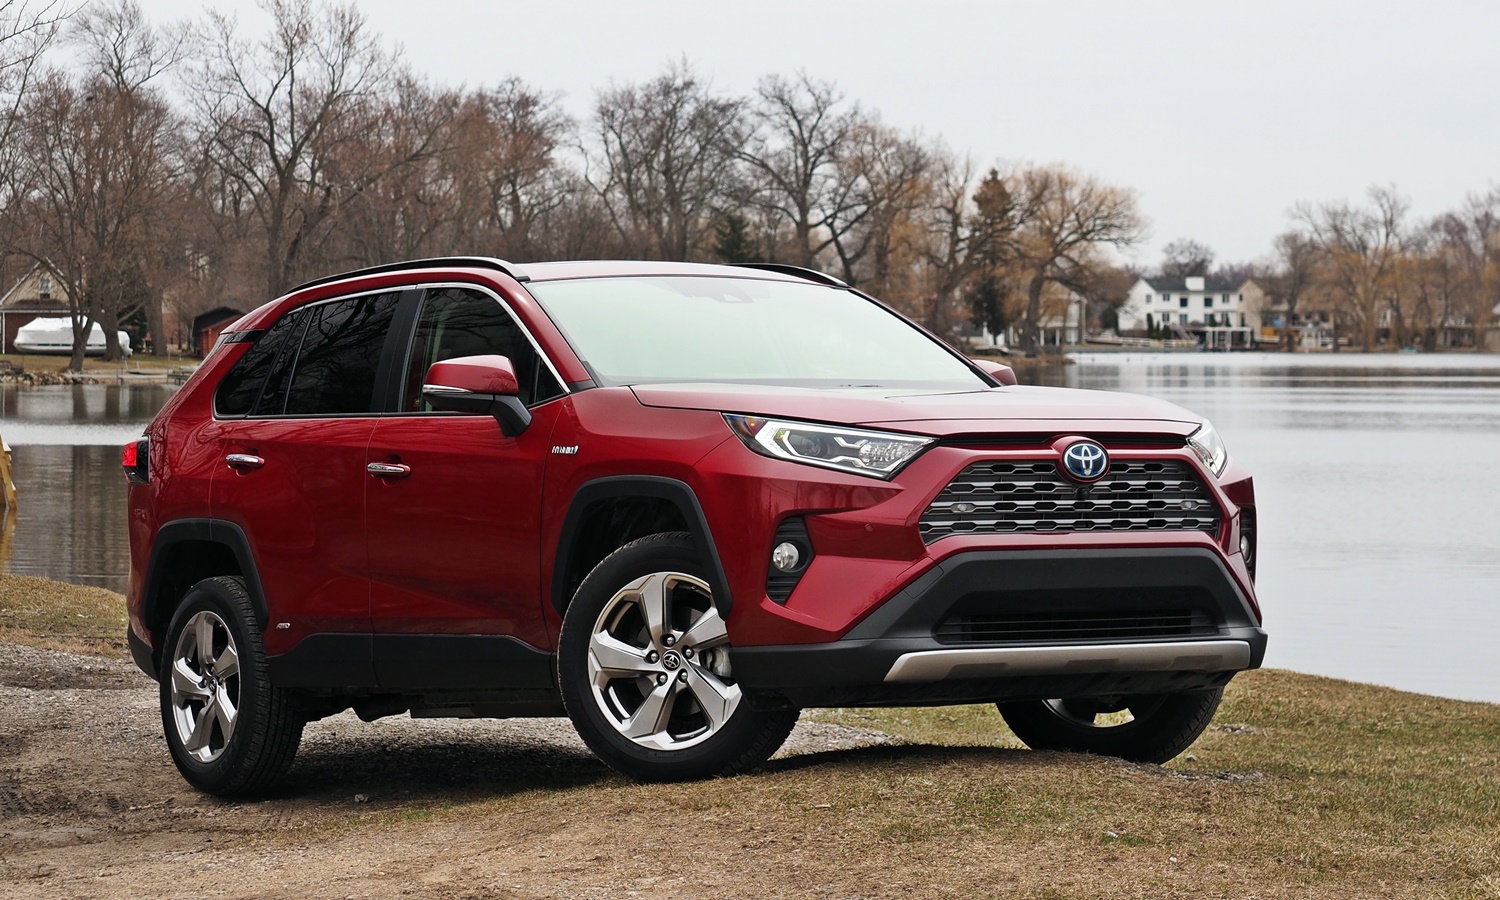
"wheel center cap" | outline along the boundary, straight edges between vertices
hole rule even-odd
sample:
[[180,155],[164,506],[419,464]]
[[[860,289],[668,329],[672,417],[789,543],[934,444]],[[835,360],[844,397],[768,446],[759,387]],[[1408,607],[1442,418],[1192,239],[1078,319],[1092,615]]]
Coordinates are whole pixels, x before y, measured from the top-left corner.
[[682,658],[676,651],[668,650],[663,654],[662,661],[663,666],[669,670],[677,670],[682,664]]

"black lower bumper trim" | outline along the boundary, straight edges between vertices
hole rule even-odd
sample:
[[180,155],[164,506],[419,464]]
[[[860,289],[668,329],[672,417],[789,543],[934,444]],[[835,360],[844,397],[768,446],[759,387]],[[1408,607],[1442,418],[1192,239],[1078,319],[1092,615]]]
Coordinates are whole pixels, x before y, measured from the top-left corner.
[[[795,706],[930,704],[1210,689],[1224,685],[1236,671],[1261,666],[1267,639],[1248,603],[1220,559],[1211,551],[1193,548],[1167,548],[1150,550],[982,551],[957,555],[933,569],[875,611],[840,640],[824,644],[734,648],[731,652],[736,679],[748,691]],[[955,657],[955,644],[936,638],[939,625],[957,612],[1066,609],[1091,604],[1121,610],[1152,607],[1164,596],[1187,598],[1213,616],[1215,633],[1172,641],[1128,640],[1102,645],[1097,641],[963,645],[982,664],[945,665]],[[944,664],[913,666],[913,661]],[[986,648],[1003,651],[986,655]]]

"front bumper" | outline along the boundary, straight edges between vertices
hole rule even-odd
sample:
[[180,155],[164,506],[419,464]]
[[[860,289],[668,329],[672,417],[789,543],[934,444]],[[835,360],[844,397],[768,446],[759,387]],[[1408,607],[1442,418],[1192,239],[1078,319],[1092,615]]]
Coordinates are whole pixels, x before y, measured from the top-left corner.
[[[1238,671],[1261,666],[1267,639],[1249,602],[1219,556],[1207,548],[1169,548],[964,552],[943,561],[874,611],[838,641],[817,644],[741,647],[731,650],[734,672],[740,685],[769,703],[801,707],[974,702],[1197,690],[1221,687]],[[1006,639],[988,640],[986,627],[954,623],[1009,622]]]

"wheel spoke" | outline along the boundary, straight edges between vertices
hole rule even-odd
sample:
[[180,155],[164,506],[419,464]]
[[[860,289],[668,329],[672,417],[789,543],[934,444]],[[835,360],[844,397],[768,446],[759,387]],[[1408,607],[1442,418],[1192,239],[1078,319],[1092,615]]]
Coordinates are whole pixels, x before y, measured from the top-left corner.
[[646,649],[632,646],[614,637],[606,632],[596,632],[592,637],[590,643],[590,654],[599,674],[612,677],[630,676],[657,671],[656,667],[646,662]]
[[214,661],[213,654],[213,624],[211,619],[206,613],[199,613],[195,625],[195,637],[197,658],[201,668],[206,672],[210,671]]
[[726,625],[712,604],[692,625],[684,634],[680,643],[699,650],[710,648],[726,642],[728,638]]
[[740,688],[736,685],[727,685],[711,672],[694,665],[689,665],[685,670],[688,676],[687,685],[710,723],[710,727],[715,730],[724,724],[733,713],[741,698]]
[[184,698],[202,698],[208,696],[208,690],[200,685],[200,677],[189,668],[186,660],[179,659],[174,662],[171,671],[173,691]]
[[198,713],[192,732],[184,744],[184,750],[195,753],[207,747],[211,732],[211,726],[216,714],[215,707],[217,702],[211,698]]
[[213,673],[222,680],[238,674],[239,666],[237,652],[232,643],[229,643],[214,663]]
[[625,737],[635,739],[645,738],[664,732],[670,718],[677,691],[677,683],[675,679],[668,679],[663,684],[657,685],[643,701],[621,730]]
[[226,747],[231,737],[237,720],[237,710],[233,702],[221,692],[215,699],[212,705],[215,719],[218,721],[223,739]]
[[642,614],[646,621],[650,636],[654,644],[660,646],[663,635],[670,630],[670,614],[668,592],[666,588],[666,574],[656,573],[645,577],[637,586]]

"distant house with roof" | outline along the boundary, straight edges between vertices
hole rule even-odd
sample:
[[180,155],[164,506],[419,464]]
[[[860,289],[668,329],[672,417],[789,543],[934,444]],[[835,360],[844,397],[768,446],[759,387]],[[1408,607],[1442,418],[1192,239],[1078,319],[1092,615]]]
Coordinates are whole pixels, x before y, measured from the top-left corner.
[[1197,338],[1206,349],[1252,349],[1262,334],[1262,311],[1266,305],[1266,292],[1252,279],[1237,281],[1210,276],[1140,278],[1131,288],[1126,301],[1118,310],[1118,330],[1121,335],[1144,336],[1152,332]]
[[195,316],[192,322],[192,354],[201,357],[205,355],[215,346],[224,328],[245,315],[242,310],[224,306],[220,306]]
[[12,286],[0,299],[0,352],[15,353],[14,343],[17,330],[39,317],[66,316],[70,314],[69,296],[62,280],[51,266],[45,263],[37,263]]

